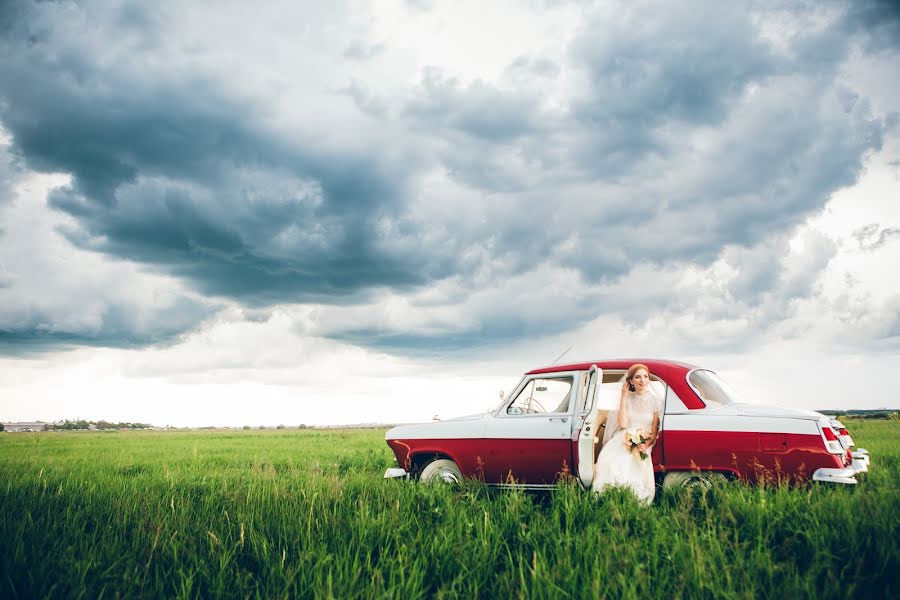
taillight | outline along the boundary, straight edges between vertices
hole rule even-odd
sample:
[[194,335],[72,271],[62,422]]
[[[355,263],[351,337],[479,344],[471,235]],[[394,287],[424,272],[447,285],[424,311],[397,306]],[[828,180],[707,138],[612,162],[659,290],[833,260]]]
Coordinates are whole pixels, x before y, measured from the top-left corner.
[[835,419],[830,419],[830,426],[837,434],[840,442],[844,448],[849,448],[855,445],[848,431],[843,424],[843,423]]
[[838,429],[839,438],[843,445],[848,448],[854,446],[854,443],[847,429],[842,427]]
[[825,442],[825,446],[828,452],[834,454],[843,454],[845,451],[840,442],[836,433],[831,427],[826,426],[821,428],[822,433]]

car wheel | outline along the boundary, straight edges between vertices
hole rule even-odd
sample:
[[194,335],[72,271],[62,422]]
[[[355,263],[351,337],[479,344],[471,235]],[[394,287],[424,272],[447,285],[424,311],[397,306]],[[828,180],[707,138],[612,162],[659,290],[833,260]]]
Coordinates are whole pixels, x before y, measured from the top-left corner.
[[707,472],[692,471],[688,472],[671,472],[666,474],[663,484],[664,489],[686,488],[693,489],[710,489],[714,484],[726,481],[725,477],[722,473],[714,472]]
[[461,482],[463,478],[460,470],[454,461],[446,459],[436,459],[424,467],[420,475],[419,480],[424,483],[442,483],[457,484]]

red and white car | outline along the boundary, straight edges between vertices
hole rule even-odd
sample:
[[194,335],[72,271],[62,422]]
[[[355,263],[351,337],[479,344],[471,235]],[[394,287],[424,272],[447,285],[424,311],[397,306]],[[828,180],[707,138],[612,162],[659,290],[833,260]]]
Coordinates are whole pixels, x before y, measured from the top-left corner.
[[518,485],[530,488],[552,487],[561,477],[574,476],[586,489],[591,486],[594,462],[601,448],[606,418],[618,405],[620,381],[629,366],[639,362],[650,367],[652,387],[665,402],[658,440],[651,453],[658,481],[665,487],[727,479],[805,482],[810,480],[855,485],[857,474],[868,471],[869,459],[866,449],[853,450],[853,442],[843,425],[817,412],[742,403],[714,371],[674,361],[642,359],[618,359],[546,367],[530,371],[495,410],[481,414],[421,424],[396,426],[386,433],[386,441],[395,454],[399,467],[387,470],[385,477],[413,477],[425,481],[458,481],[464,477],[476,478],[493,485]]

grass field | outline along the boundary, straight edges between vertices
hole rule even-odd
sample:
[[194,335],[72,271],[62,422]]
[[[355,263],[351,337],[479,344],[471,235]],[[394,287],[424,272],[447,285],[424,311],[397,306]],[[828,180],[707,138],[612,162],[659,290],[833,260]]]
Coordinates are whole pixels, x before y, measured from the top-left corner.
[[855,489],[724,486],[705,494],[665,493],[648,509],[625,493],[612,493],[598,499],[574,487],[562,485],[549,495],[491,491],[477,484],[451,489],[381,479],[385,467],[394,465],[381,431],[132,432],[0,434],[0,598],[232,597],[445,598],[673,597],[790,598],[900,597],[900,421],[846,421],[859,446],[868,447],[874,463],[867,479]]

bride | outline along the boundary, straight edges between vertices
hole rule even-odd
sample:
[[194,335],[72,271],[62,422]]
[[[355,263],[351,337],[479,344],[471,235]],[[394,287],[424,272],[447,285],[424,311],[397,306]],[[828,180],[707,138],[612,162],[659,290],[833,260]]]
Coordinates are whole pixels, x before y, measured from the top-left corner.
[[[654,471],[650,453],[658,435],[662,400],[651,390],[649,369],[644,364],[634,364],[628,369],[622,385],[619,407],[615,417],[615,424],[610,423],[614,414],[609,415],[603,446],[595,465],[592,489],[598,493],[611,486],[622,486],[631,489],[638,499],[649,504],[653,500],[655,493]],[[649,440],[632,449],[626,443],[626,434],[641,429],[649,432]],[[648,457],[642,460],[641,453]]]

